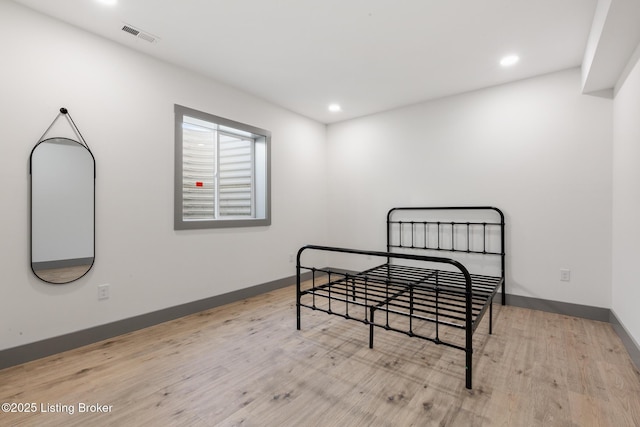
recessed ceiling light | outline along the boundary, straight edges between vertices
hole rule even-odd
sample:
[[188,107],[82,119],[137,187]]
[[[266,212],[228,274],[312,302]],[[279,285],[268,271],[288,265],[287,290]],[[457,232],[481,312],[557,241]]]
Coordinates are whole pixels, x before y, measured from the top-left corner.
[[511,66],[515,64],[519,61],[519,57],[516,55],[511,55],[503,57],[500,61],[500,65],[504,67],[506,67]]
[[342,110],[340,105],[338,104],[330,104],[328,107],[329,111],[334,112],[339,112]]
[[96,0],[100,3],[110,6],[115,6],[113,5],[117,4],[117,0]]

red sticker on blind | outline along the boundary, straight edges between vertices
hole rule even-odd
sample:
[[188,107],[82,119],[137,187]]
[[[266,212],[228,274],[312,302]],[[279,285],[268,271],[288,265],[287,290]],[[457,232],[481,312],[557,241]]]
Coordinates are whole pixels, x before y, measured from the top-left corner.
[[203,182],[198,181],[197,183],[196,181],[196,186],[199,187],[203,187]]

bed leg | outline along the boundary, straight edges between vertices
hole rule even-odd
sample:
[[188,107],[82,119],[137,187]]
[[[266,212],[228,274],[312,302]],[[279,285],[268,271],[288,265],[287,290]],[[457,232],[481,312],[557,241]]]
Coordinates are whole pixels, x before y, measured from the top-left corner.
[[468,389],[472,389],[472,356],[473,350],[469,348],[465,349],[466,355],[466,388]]
[[369,324],[370,328],[369,335],[369,348],[373,348],[374,328],[374,307],[370,307],[370,315]]
[[301,309],[300,305],[301,297],[301,285],[300,270],[299,261],[298,264],[296,268],[297,272],[296,273],[296,312],[297,326],[297,330],[301,330],[301,315],[300,313]]
[[490,314],[489,325],[489,334],[492,334],[492,330],[493,308],[493,298],[492,296],[491,301],[489,307]]

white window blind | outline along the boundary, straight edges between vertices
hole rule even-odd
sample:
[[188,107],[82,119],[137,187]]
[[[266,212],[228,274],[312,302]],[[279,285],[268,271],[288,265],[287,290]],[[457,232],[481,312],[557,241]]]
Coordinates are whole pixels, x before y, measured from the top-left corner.
[[253,154],[254,140],[225,133],[218,132],[219,161],[218,184],[218,217],[254,217],[254,191]]
[[183,127],[183,214],[184,220],[203,220],[215,218],[215,191],[216,153],[215,142],[216,138],[214,130],[199,126],[185,123]]
[[178,105],[175,105],[175,135],[174,226],[176,230],[210,228],[267,226],[271,225],[270,182],[270,149],[271,133],[263,129]]
[[196,123],[201,121],[186,117],[183,131],[183,218],[187,220],[201,220],[227,218],[251,218],[255,217],[254,198],[254,139],[245,136],[232,133],[228,130],[220,131],[213,122],[204,126]]

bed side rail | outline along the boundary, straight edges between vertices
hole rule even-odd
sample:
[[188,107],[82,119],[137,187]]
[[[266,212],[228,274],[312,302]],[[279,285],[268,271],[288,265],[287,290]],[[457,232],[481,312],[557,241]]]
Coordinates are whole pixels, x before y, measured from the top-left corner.
[[471,331],[472,323],[472,310],[473,304],[472,279],[470,273],[464,265],[454,259],[423,255],[384,252],[335,247],[322,246],[318,245],[306,245],[299,249],[297,254],[296,271],[297,311],[297,329],[300,330],[300,301],[303,293],[301,287],[302,280],[301,278],[303,270],[319,270],[314,267],[302,265],[302,256],[305,251],[321,251],[342,253],[384,258],[385,260],[392,259],[402,259],[452,265],[461,272],[465,280],[465,302],[467,314],[466,319],[467,326]]

